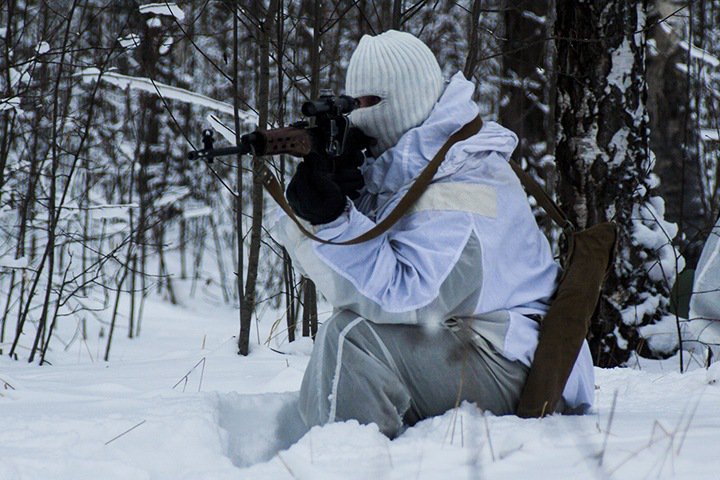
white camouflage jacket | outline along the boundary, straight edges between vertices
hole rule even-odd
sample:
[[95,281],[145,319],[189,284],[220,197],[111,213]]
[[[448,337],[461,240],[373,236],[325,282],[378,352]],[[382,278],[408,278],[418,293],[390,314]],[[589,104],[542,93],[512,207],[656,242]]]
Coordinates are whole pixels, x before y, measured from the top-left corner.
[[[537,226],[521,184],[508,163],[517,142],[516,134],[493,122],[486,122],[480,132],[450,149],[428,189],[408,214],[382,236],[356,246],[337,246],[321,244],[305,237],[287,216],[282,214],[273,230],[277,238],[288,250],[296,266],[315,282],[319,290],[336,309],[349,309],[375,323],[427,324],[450,323],[459,318],[471,318],[473,331],[484,337],[507,358],[530,365],[537,345],[538,324],[525,316],[546,313],[560,269],[553,259],[549,243]],[[405,133],[395,146],[376,158],[368,158],[362,168],[366,186],[355,203],[349,201],[345,213],[331,223],[310,228],[321,238],[336,241],[348,240],[365,232],[390,213],[416,178],[450,135],[477,116],[480,108],[472,101],[474,86],[459,73],[452,78],[427,120],[421,125]],[[589,349],[585,343],[563,394],[566,407],[583,411],[591,406],[594,395],[594,375]]]

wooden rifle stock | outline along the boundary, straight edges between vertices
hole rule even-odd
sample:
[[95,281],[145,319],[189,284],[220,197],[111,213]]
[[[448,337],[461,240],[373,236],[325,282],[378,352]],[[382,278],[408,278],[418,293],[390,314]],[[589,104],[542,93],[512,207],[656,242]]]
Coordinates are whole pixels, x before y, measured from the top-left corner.
[[308,128],[293,127],[292,126],[268,130],[258,130],[242,137],[243,143],[248,142],[252,147],[254,154],[259,156],[268,155],[286,154],[298,157],[303,157],[307,155],[311,152],[313,145],[313,138]]

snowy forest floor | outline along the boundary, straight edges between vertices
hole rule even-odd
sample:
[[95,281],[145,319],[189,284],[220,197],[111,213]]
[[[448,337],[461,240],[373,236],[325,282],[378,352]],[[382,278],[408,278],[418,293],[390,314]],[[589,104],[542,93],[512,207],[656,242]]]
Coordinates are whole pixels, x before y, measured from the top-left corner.
[[129,340],[120,333],[128,326],[118,326],[109,362],[101,361],[105,339],[78,341],[47,356],[53,365],[38,366],[0,356],[0,480],[74,479],[327,479],[602,478],[720,478],[720,384],[715,384],[720,369],[705,370],[694,363],[686,374],[678,374],[678,360],[654,361],[640,359],[632,369],[596,370],[596,406],[587,416],[554,416],[540,420],[484,415],[470,403],[416,425],[391,442],[372,425],[362,426],[353,421],[314,428],[303,436],[292,409],[311,347],[309,339],[271,349],[256,342],[267,339],[273,319],[268,312],[253,333],[255,344],[247,359],[236,355],[237,310],[203,301],[176,307],[157,299],[148,299],[140,338]]

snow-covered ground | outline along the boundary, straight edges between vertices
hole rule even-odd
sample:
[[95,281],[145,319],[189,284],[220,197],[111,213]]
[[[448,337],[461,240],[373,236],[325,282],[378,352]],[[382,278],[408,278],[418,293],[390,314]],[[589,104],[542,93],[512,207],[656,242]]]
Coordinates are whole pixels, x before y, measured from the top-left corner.
[[227,307],[195,302],[181,307],[150,299],[145,308],[142,336],[129,341],[117,331],[110,362],[101,361],[105,338],[72,343],[69,349],[47,354],[53,365],[40,367],[0,356],[0,480],[73,479],[325,479],[602,478],[667,478],[720,479],[720,382],[720,368],[707,371],[694,365],[689,373],[678,374],[677,360],[657,361],[640,360],[637,368],[597,370],[597,402],[592,414],[580,417],[553,416],[542,420],[487,416],[470,404],[418,424],[391,442],[374,427],[350,422],[315,427],[304,435],[292,407],[312,345],[306,340],[289,347],[271,343],[278,352],[256,342],[268,338],[273,315],[266,312],[249,358],[236,356],[237,312]]

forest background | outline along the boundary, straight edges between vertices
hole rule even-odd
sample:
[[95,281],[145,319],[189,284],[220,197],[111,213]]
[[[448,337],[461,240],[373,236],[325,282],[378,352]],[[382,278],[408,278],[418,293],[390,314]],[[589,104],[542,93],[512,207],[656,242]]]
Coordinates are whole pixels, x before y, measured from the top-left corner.
[[[145,299],[158,293],[174,304],[180,302],[174,283],[190,283],[190,296],[202,295],[238,308],[238,353],[248,354],[251,325],[270,309],[280,312],[271,332],[285,341],[315,334],[319,318],[315,286],[295,273],[288,256],[266,231],[273,205],[261,190],[253,158],[230,158],[210,164],[187,161],[187,153],[201,146],[200,131],[209,127],[230,144],[252,129],[283,126],[299,119],[300,105],[327,88],[341,94],[347,61],[361,36],[395,28],[421,37],[434,51],[447,77],[460,70],[476,83],[476,97],[485,120],[496,120],[517,133],[521,143],[513,156],[545,186],[581,228],[612,219],[621,227],[619,248],[588,338],[597,366],[623,365],[634,351],[646,356],[667,356],[678,350],[681,323],[687,319],[673,285],[684,270],[690,276],[718,213],[720,66],[720,2],[715,0],[667,1],[394,0],[200,1],[152,3],[91,0],[4,0],[0,8],[0,354],[40,364],[90,336],[103,339],[105,361],[111,357],[113,336],[141,336]],[[282,182],[290,178],[299,159],[283,156],[267,159]],[[557,249],[560,233],[537,208],[537,218]]]

